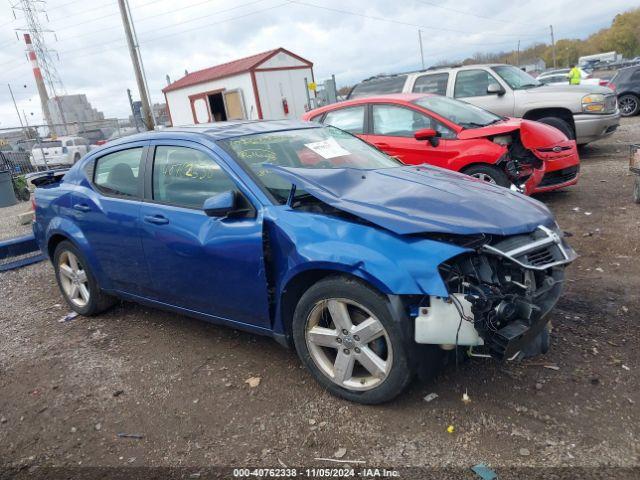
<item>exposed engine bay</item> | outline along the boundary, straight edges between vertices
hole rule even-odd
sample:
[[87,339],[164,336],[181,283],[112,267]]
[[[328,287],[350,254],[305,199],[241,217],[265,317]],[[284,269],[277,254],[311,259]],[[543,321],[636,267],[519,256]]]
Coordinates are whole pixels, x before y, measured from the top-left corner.
[[466,345],[485,348],[487,354],[500,359],[512,358],[524,349],[546,326],[545,316],[553,307],[561,294],[565,265],[576,259],[576,254],[564,241],[560,232],[541,226],[532,233],[502,238],[478,240],[473,252],[463,254],[441,265],[440,272],[451,295],[446,299],[431,297],[429,307],[421,308],[416,320],[415,339],[418,343],[440,344],[444,348]]
[[520,189],[524,189],[524,184],[530,177],[534,169],[540,169],[543,165],[543,160],[535,156],[532,152],[524,146],[521,140],[519,131],[516,131],[493,137],[492,141],[500,145],[504,146],[507,150],[499,162],[503,167],[505,172],[511,181]]

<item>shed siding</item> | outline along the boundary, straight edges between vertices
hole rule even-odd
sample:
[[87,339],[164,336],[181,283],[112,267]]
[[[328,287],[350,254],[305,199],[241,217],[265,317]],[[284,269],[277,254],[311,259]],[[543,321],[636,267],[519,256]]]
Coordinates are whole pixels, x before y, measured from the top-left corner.
[[194,121],[189,96],[211,91],[222,89],[231,90],[240,89],[242,94],[248,119],[258,119],[257,109],[250,73],[244,73],[239,75],[223,78],[190,86],[177,90],[166,92],[167,103],[169,108],[173,126],[194,125]]
[[[312,68],[305,68],[303,69],[261,71],[258,69],[255,73],[257,86],[264,119],[299,119],[305,112],[304,107],[307,102],[304,80],[306,76],[308,82],[312,81]],[[285,116],[282,105],[282,97],[287,99],[289,110],[289,114]],[[297,60],[287,55],[288,59]],[[258,68],[265,68],[264,63]]]
[[294,67],[307,66],[307,64],[299,60],[284,52],[279,52],[279,53],[257,66],[258,69],[273,68]]

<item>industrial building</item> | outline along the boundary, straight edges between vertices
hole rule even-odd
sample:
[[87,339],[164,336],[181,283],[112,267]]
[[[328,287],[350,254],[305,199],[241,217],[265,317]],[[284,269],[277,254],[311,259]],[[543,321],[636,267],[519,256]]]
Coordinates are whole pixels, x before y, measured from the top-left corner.
[[[80,124],[86,124],[92,122],[99,122],[105,119],[104,114],[91,106],[85,94],[76,94],[74,95],[66,95],[54,97],[48,100],[48,106],[52,121],[54,125],[61,125],[67,123],[66,128],[62,127],[55,127],[56,132],[60,135],[65,134],[78,134],[86,128]],[[62,109],[62,114],[59,110]]]
[[170,122],[175,126],[241,119],[274,119],[299,118],[310,106],[312,93],[307,85],[314,81],[313,63],[283,48],[279,48],[255,55],[187,74],[163,89],[165,95]]

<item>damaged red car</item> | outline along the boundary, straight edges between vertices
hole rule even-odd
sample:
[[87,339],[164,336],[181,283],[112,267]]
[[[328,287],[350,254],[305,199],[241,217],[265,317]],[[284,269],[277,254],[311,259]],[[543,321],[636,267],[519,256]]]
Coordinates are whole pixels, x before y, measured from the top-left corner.
[[354,134],[404,163],[414,165],[426,163],[464,173],[488,182],[507,187],[514,186],[523,193],[530,194],[563,188],[577,183],[580,163],[576,143],[554,127],[538,122],[499,116],[467,103],[434,94],[395,94],[353,100],[330,105],[307,112],[302,119],[331,125]]

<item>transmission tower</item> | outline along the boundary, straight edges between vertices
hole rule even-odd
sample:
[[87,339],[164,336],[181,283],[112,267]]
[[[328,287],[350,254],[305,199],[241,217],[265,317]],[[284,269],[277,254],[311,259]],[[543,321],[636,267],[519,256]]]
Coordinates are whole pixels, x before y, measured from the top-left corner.
[[67,94],[53,59],[54,54],[58,59],[57,52],[47,47],[45,34],[55,34],[52,30],[43,27],[39,17],[43,16],[48,22],[46,10],[46,2],[42,0],[19,0],[11,6],[13,10],[22,12],[22,16],[25,23],[23,27],[15,30],[23,32],[29,60],[32,64],[35,79],[41,102],[44,117],[51,133],[57,133],[49,107],[49,93],[53,95],[63,126],[63,130],[68,134],[65,116],[58,93]]

